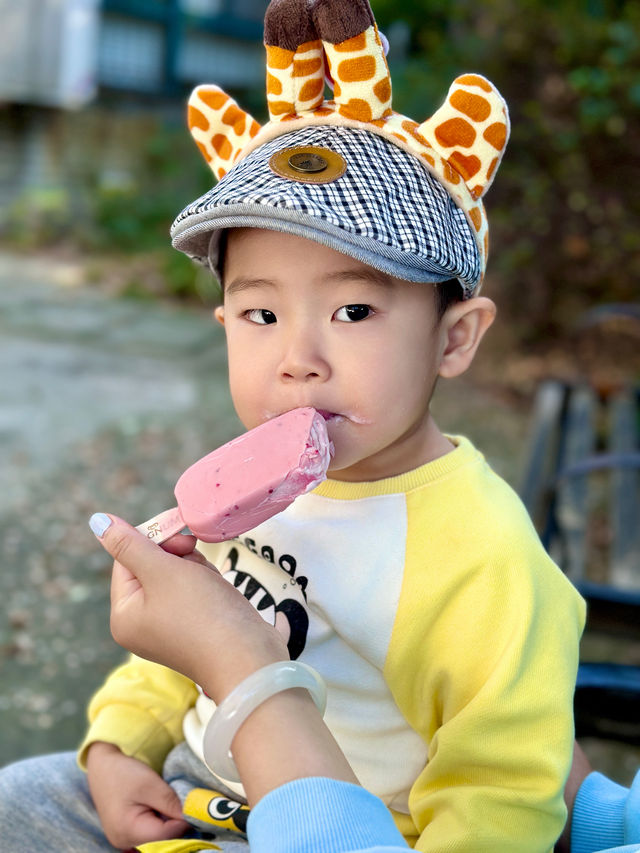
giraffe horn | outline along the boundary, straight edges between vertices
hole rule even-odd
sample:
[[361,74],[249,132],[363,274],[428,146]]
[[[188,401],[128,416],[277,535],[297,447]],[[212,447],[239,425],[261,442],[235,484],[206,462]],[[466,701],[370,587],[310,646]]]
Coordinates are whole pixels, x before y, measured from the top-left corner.
[[265,16],[264,40],[267,53],[267,100],[271,121],[277,121],[316,109],[323,102],[325,70],[323,50],[308,9],[307,0],[271,0]]
[[368,0],[352,0],[348,4],[340,0],[316,0],[311,9],[317,32],[322,40],[329,70],[334,82],[334,96],[338,112],[348,118],[366,122],[381,119],[391,114],[391,80],[382,42]]
[[491,185],[503,155],[509,135],[510,126],[506,102],[491,82],[477,74],[466,74],[456,78],[450,88],[446,100],[433,116],[422,123],[417,130],[465,181],[474,199],[480,199]]
[[188,119],[189,129],[198,147],[218,179],[222,178],[237,160],[245,146],[260,131],[260,125],[229,96],[220,88],[212,84],[206,84],[195,87],[188,101]]

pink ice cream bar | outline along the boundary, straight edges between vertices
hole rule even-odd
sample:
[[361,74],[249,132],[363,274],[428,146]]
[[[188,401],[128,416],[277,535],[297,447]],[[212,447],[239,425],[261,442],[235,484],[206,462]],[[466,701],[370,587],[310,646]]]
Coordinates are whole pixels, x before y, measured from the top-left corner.
[[151,519],[136,528],[159,544],[187,527],[200,539],[207,542],[217,542],[234,538],[285,509],[300,495],[311,490],[325,479],[333,448],[328,437],[324,418],[313,407],[294,409],[247,432],[204,457],[187,469],[178,480],[175,490],[178,506]]

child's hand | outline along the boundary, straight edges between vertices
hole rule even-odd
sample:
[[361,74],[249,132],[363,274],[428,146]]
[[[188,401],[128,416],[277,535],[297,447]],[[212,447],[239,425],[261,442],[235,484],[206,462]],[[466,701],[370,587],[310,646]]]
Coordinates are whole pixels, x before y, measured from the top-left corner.
[[[254,671],[268,664],[289,658],[284,639],[274,627],[266,623],[238,590],[222,578],[218,571],[196,550],[194,537],[177,536],[160,547],[117,517],[100,517],[111,522],[98,540],[115,559],[111,590],[111,630],[116,642],[137,654],[178,671],[200,684],[216,702],[220,702],[237,684]],[[233,655],[219,652],[233,648]]]
[[119,849],[125,850],[147,842],[181,837],[190,825],[182,819],[182,808],[178,797],[171,787],[151,768],[139,760],[126,756],[114,745],[98,742],[90,747],[87,757],[88,780],[92,797],[104,831],[110,843]]

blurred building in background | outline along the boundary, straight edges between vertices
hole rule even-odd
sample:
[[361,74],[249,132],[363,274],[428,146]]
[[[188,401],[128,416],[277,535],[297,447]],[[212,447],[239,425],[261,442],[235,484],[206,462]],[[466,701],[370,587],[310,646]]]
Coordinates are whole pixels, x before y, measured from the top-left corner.
[[268,0],[19,0],[0,0],[3,33],[0,39],[0,227],[13,205],[31,193],[73,193],[75,184],[85,183],[89,169],[96,183],[127,183],[135,173],[138,129],[155,119],[182,122],[186,95],[194,84],[211,80],[234,92],[263,89],[264,52],[261,46],[263,19]]

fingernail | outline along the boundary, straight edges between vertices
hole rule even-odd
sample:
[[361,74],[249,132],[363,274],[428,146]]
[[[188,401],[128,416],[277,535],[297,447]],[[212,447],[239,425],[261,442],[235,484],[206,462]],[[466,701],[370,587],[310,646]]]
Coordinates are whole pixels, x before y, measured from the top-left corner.
[[89,520],[89,525],[91,530],[97,537],[102,538],[107,529],[111,526],[112,522],[111,518],[103,513],[94,513]]

